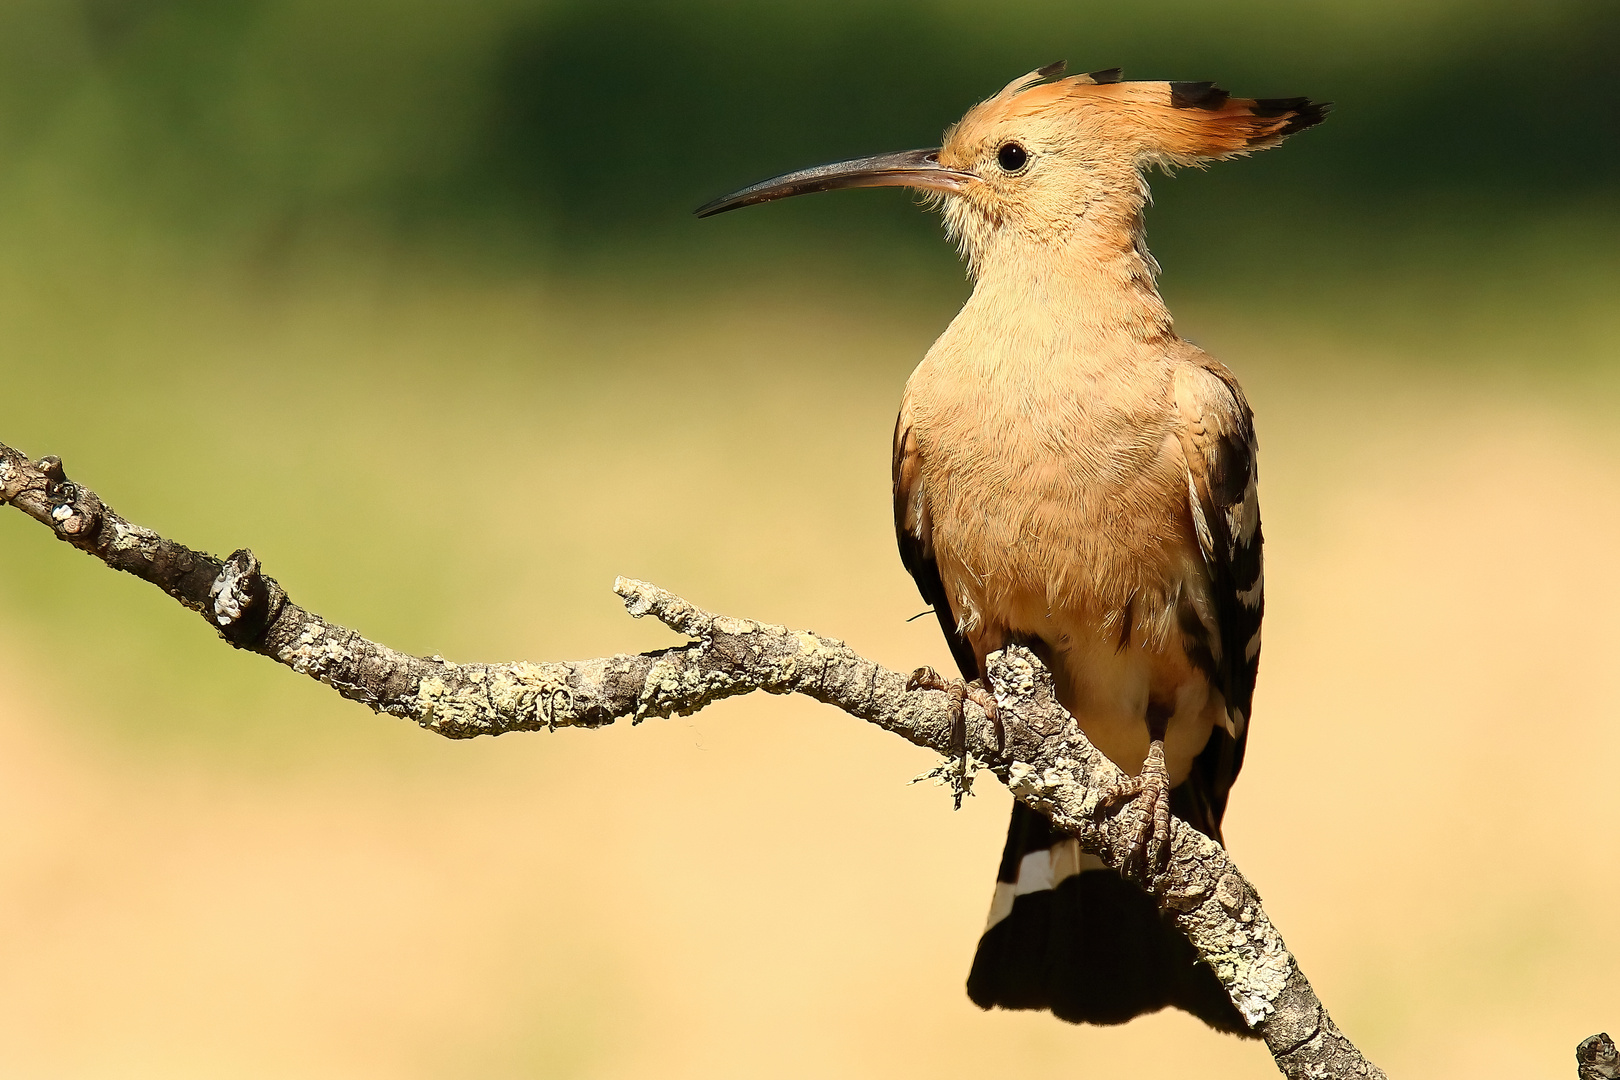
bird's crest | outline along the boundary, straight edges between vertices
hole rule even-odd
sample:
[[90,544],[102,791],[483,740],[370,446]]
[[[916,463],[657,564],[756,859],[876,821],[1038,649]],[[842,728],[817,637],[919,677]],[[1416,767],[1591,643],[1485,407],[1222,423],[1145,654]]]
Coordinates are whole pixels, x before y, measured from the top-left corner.
[[1288,136],[1321,122],[1330,106],[1303,98],[1247,99],[1233,97],[1212,82],[1123,81],[1121,70],[1116,68],[1063,77],[1061,61],[1015,79],[993,97],[975,107],[947,135],[947,144],[958,138],[973,142],[976,133],[1006,120],[1049,114],[1066,114],[1099,140],[1127,146],[1147,164],[1188,165],[1238,156],[1273,146]]
[[1030,87],[1056,80],[1082,85],[1099,85],[1119,82],[1122,76],[1122,69],[1116,68],[1088,72],[1062,78],[1067,66],[1066,60],[1058,60],[1012,81],[984,105],[1005,104]]

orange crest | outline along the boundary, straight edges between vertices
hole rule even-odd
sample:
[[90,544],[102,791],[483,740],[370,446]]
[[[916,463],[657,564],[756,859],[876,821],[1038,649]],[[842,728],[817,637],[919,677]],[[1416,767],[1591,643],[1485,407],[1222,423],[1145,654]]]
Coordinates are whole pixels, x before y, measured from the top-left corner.
[[1091,136],[1108,143],[1127,145],[1150,163],[1185,165],[1237,156],[1274,146],[1287,136],[1322,122],[1330,105],[1303,98],[1251,99],[1235,98],[1211,82],[1124,82],[1118,68],[1044,81],[1061,71],[1061,65],[1051,65],[1013,81],[994,97],[971,110],[954,131],[969,140],[977,130],[1020,117],[1067,114]]

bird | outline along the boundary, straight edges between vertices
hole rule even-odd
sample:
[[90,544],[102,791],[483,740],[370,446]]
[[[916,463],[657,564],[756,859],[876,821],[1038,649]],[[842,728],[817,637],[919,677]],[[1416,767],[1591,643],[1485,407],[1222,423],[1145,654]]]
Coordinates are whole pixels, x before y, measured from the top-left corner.
[[[919,668],[909,686],[950,692],[958,717],[967,698],[1001,722],[983,679],[987,655],[1014,642],[1029,647],[1052,672],[1057,696],[1088,738],[1127,778],[1105,797],[1130,803],[1136,853],[1149,873],[1164,853],[1170,813],[1220,844],[1228,795],[1243,763],[1260,650],[1264,595],[1255,425],[1245,393],[1231,370],[1179,335],[1157,287],[1159,267],[1144,242],[1149,170],[1196,166],[1269,148],[1323,120],[1330,105],[1305,98],[1238,99],[1212,82],[1126,81],[1118,68],[1067,75],[1062,61],[1020,76],[951,125],[939,146],[803,168],[744,188],[696,209],[702,217],[791,196],[843,188],[896,186],[914,189],[941,213],[973,280],[971,295],[908,379],[893,434],[893,515],[902,561],[938,619],[960,672],[959,680]],[[1219,1031],[1253,1036],[1211,969],[1160,915],[1152,898],[1016,800],[989,913],[967,980],[968,997],[982,1008],[1046,1010],[1071,1023],[1117,1024],[1170,1006],[1185,1010]]]

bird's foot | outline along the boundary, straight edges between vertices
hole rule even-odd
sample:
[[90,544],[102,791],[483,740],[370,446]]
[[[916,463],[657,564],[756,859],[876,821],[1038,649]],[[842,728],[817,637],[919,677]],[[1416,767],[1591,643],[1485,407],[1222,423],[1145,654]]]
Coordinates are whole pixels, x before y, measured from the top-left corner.
[[958,745],[965,744],[965,721],[963,713],[963,701],[972,701],[982,709],[992,724],[996,737],[998,753],[1005,750],[1005,731],[995,698],[981,680],[967,681],[942,676],[933,668],[925,666],[915,670],[908,680],[906,687],[907,691],[936,690],[950,694],[955,723],[953,741]]
[[935,690],[945,692],[949,697],[952,720],[951,746],[960,754],[960,766],[957,781],[953,784],[955,808],[960,809],[962,799],[969,787],[969,769],[964,702],[971,700],[983,710],[992,723],[996,736],[998,752],[1005,749],[1005,733],[998,707],[993,696],[980,681],[967,682],[959,678],[946,678],[930,667],[917,668],[907,681],[906,691]]
[[1126,777],[1101,794],[1103,804],[1113,804],[1129,800],[1133,802],[1128,825],[1129,847],[1128,861],[1140,865],[1150,881],[1163,872],[1167,864],[1170,827],[1170,785],[1165,761],[1163,740],[1154,739],[1151,744],[1140,775]]

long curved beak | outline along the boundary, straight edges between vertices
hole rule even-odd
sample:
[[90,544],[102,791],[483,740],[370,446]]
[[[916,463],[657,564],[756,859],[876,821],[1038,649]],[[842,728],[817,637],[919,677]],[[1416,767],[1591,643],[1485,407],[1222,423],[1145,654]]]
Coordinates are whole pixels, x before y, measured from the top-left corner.
[[803,194],[844,188],[900,186],[945,193],[960,193],[976,176],[940,165],[937,149],[918,149],[817,166],[768,179],[712,201],[693,211],[700,219],[745,206]]

